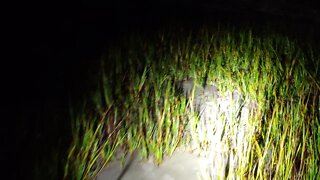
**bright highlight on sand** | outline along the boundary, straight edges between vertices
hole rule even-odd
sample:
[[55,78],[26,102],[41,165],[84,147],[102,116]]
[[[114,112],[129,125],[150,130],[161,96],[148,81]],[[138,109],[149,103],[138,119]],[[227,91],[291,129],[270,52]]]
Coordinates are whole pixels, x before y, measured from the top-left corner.
[[200,154],[209,160],[203,164],[203,168],[202,176],[207,179],[215,179],[224,178],[227,174],[229,178],[236,178],[240,166],[245,167],[248,161],[249,143],[256,130],[257,123],[255,125],[252,118],[262,118],[254,116],[257,114],[257,103],[256,103],[248,97],[244,97],[240,92],[236,91],[232,92],[228,90],[224,92],[220,91],[216,85],[206,85],[203,87],[197,84],[192,79],[178,82],[178,86],[189,99],[192,105],[190,109],[191,113],[197,113],[197,116],[190,116],[190,128],[192,133],[193,122],[196,122],[196,127],[195,132],[191,134],[193,137],[191,143],[193,150],[197,150]]

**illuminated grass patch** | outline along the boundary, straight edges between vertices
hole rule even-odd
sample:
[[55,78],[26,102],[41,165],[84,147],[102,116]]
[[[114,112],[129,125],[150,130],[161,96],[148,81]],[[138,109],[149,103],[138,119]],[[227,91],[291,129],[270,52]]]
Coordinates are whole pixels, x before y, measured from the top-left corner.
[[[164,155],[171,155],[177,147],[196,148],[212,158],[212,162],[203,176],[214,179],[218,177],[224,178],[255,179],[266,179],[270,178],[285,179],[295,178],[300,179],[313,179],[319,176],[319,161],[320,138],[319,113],[320,93],[319,78],[320,58],[311,51],[305,52],[293,41],[275,34],[259,36],[249,31],[238,32],[204,28],[199,31],[174,33],[166,31],[151,37],[135,34],[124,39],[123,44],[110,48],[101,61],[99,72],[92,81],[91,103],[95,106],[78,114],[73,113],[73,143],[70,148],[68,159],[65,169],[65,178],[85,179],[95,177],[99,170],[113,158],[116,149],[120,148],[127,152],[138,151],[142,157],[153,157],[156,163],[161,163]],[[181,84],[189,87],[188,91],[183,92],[186,88],[181,88]],[[192,85],[185,84],[192,79]],[[314,70],[308,70],[311,64]],[[217,98],[212,101],[205,98]],[[220,137],[220,141],[214,140]]]
[[[240,166],[246,166],[247,164],[245,157],[248,157],[248,153],[249,143],[254,134],[260,120],[258,119],[252,120],[255,118],[261,118],[261,116],[255,116],[262,113],[257,111],[257,102],[253,102],[249,97],[245,98],[241,93],[236,90],[232,92],[228,90],[226,92],[222,92],[214,85],[207,85],[203,88],[199,87],[191,80],[179,82],[181,88],[188,97],[192,103],[189,113],[193,114],[194,113],[198,114],[195,119],[191,116],[190,120],[196,122],[196,128],[191,129],[191,136],[192,136],[190,144],[192,150],[197,152],[205,157],[208,161],[202,169],[204,174],[209,174],[210,179],[216,179],[224,177],[227,172],[229,177],[236,177],[236,173]],[[191,122],[188,128],[192,128]]]

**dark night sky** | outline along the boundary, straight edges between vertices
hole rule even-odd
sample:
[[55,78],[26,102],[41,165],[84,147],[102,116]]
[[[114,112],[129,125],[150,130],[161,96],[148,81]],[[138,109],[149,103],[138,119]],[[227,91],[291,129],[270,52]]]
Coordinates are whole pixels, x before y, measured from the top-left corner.
[[[255,23],[262,23],[265,19],[291,21],[295,23],[300,23],[301,29],[306,28],[305,24],[317,24],[313,26],[319,26],[320,22],[320,13],[315,5],[315,1],[304,1],[290,0],[290,4],[288,4],[289,0],[262,0],[258,1],[250,0],[239,0],[193,1],[189,0],[185,1],[173,1],[169,0],[159,1],[127,1],[123,0],[117,1],[94,1],[85,0],[76,2],[68,1],[51,1],[52,3],[35,2],[27,5],[19,14],[22,24],[17,31],[22,34],[22,46],[27,47],[30,58],[26,58],[21,59],[21,65],[19,71],[25,74],[25,79],[21,82],[26,86],[38,88],[37,86],[47,87],[52,91],[61,88],[61,84],[51,88],[54,84],[69,83],[65,82],[73,70],[81,69],[81,65],[87,66],[90,61],[99,57],[102,49],[106,43],[110,44],[123,34],[140,27],[151,31],[160,27],[179,23],[192,25],[193,24],[209,22],[213,24],[218,21],[229,21],[239,23],[247,21],[251,21]],[[29,94],[34,94],[34,89],[30,88]],[[29,79],[35,80],[33,84]],[[46,82],[50,83],[42,86]],[[43,96],[48,96],[46,92]]]
[[[16,102],[18,102],[18,114],[19,118],[16,148],[19,155],[20,161],[32,161],[32,152],[29,158],[20,154],[34,150],[32,146],[36,144],[45,144],[47,140],[57,138],[50,135],[50,129],[55,128],[63,131],[63,121],[61,120],[52,125],[45,120],[48,113],[65,111],[67,107],[68,90],[78,88],[75,81],[81,81],[81,77],[77,79],[77,75],[89,69],[94,59],[98,58],[106,43],[111,44],[124,34],[138,27],[143,27],[151,31],[160,27],[176,23],[195,24],[202,22],[209,22],[213,23],[219,20],[233,20],[237,22],[248,20],[259,22],[259,18],[264,19],[268,17],[275,19],[286,17],[302,22],[318,27],[320,23],[320,12],[313,1],[290,1],[292,4],[287,4],[286,0],[264,0],[256,1],[252,0],[226,1],[219,0],[213,1],[173,1],[169,0],[144,2],[140,1],[131,2],[122,0],[118,1],[95,1],[84,0],[80,1],[38,1],[26,2],[19,7],[15,8],[14,20],[7,19],[14,28],[11,33],[15,35],[17,40],[11,43],[15,47],[13,55],[17,59],[11,62],[14,68],[5,69],[6,76],[14,94],[15,101],[10,100],[9,106],[16,114],[17,108]],[[10,129],[5,129],[4,134],[10,134]],[[42,128],[46,132],[35,132]],[[12,146],[8,146],[8,152],[12,151]],[[13,145],[9,138],[8,143]]]
[[28,4],[27,8],[22,8],[18,18],[22,20],[22,24],[19,29],[25,42],[24,46],[31,47],[31,55],[38,57],[31,60],[24,60],[23,65],[42,65],[50,69],[42,69],[46,71],[61,67],[61,62],[65,67],[73,64],[72,60],[78,61],[78,55],[83,58],[98,55],[97,50],[102,47],[104,43],[116,38],[116,37],[137,27],[142,26],[147,28],[154,27],[160,27],[170,23],[175,24],[181,22],[192,24],[206,21],[211,23],[223,19],[249,20],[259,22],[259,18],[264,19],[269,16],[274,20],[288,17],[293,21],[307,21],[311,23],[320,23],[320,13],[315,5],[315,1],[279,0],[262,0],[258,1],[250,0],[237,0],[193,1],[189,0],[183,1],[161,0],[153,1],[131,1],[127,0],[113,1],[94,1],[84,0],[75,2],[71,1],[51,1],[52,3],[35,2]]

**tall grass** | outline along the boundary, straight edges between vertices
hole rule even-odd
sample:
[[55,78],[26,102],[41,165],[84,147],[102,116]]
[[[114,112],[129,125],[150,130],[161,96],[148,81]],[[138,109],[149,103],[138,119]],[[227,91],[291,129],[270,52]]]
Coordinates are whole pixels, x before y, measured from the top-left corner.
[[319,123],[320,111],[320,84],[319,80],[320,58],[311,48],[306,52],[301,49],[296,42],[286,37],[265,32],[257,34],[249,30],[238,32],[233,29],[214,29],[203,28],[193,31],[163,31],[153,35],[133,34],[124,38],[123,43],[109,49],[101,60],[99,72],[93,80],[94,84],[90,101],[95,106],[89,111],[85,109],[79,113],[71,112],[73,119],[73,141],[69,151],[68,159],[65,168],[65,179],[92,179],[114,156],[115,150],[120,148],[126,152],[138,151],[143,158],[153,157],[156,164],[160,164],[165,155],[171,155],[177,147],[188,147],[191,140],[198,138],[196,130],[199,117],[196,112],[192,111],[191,100],[184,97],[176,86],[177,82],[184,79],[192,78],[200,86],[214,83],[221,91],[236,90],[257,103],[255,114],[250,121],[257,129],[250,141],[247,156],[243,158],[244,163],[237,171],[237,176],[241,179],[289,179],[293,178],[302,179],[314,179],[320,175],[319,169],[320,129]]

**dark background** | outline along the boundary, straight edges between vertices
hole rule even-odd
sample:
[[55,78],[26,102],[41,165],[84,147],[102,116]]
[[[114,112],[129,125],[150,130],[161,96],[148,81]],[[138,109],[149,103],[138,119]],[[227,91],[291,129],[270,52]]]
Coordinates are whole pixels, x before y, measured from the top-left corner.
[[[18,121],[14,123],[16,132],[12,135],[11,120],[8,126],[4,125],[5,149],[4,158],[9,160],[7,167],[13,173],[8,173],[12,179],[19,178],[27,179],[32,177],[35,165],[38,161],[47,175],[51,173],[48,169],[52,162],[51,153],[64,151],[70,142],[70,129],[68,111],[69,100],[70,96],[77,96],[78,92],[84,91],[83,82],[88,72],[93,71],[97,60],[105,48],[114,44],[126,33],[142,28],[145,32],[153,32],[160,28],[178,25],[190,27],[205,24],[211,24],[222,23],[239,25],[244,24],[263,25],[267,22],[273,22],[275,27],[288,23],[287,30],[298,35],[318,42],[319,36],[320,12],[315,1],[263,0],[245,0],[187,1],[180,1],[160,0],[147,2],[139,1],[95,1],[83,0],[75,2],[68,1],[26,2],[24,4],[14,5],[14,12],[6,19],[13,28],[11,32],[15,38],[9,43],[15,49],[11,52],[11,65],[4,69],[5,75],[14,96],[6,97],[8,101],[9,112],[18,116]],[[54,157],[58,162],[57,166],[62,164],[64,156],[58,155]]]

